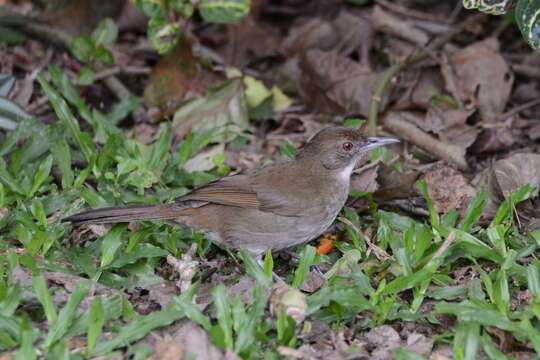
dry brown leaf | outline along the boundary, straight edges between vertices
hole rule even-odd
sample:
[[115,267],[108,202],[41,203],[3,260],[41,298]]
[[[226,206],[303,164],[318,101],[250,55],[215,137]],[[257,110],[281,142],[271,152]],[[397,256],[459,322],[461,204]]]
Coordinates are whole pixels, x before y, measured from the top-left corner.
[[476,191],[474,187],[470,185],[466,178],[455,169],[446,166],[442,166],[431,170],[425,175],[429,193],[433,201],[435,209],[438,213],[446,214],[453,209],[457,209],[461,215],[465,212],[470,202],[476,196]]
[[400,346],[401,344],[401,339],[399,333],[389,325],[381,325],[383,326],[376,327],[372,329],[367,333],[366,332],[365,337],[368,342],[369,343],[377,348],[381,348],[386,350],[390,350]]
[[442,72],[446,80],[448,90],[451,91],[453,87],[448,88],[452,81],[456,81],[456,90],[463,102],[474,102],[475,98],[483,121],[490,122],[494,122],[504,109],[508,101],[512,87],[514,77],[508,65],[502,56],[499,51],[499,42],[495,39],[491,38],[486,40],[474,43],[456,52],[450,56],[449,62],[454,71],[455,79],[446,72]]
[[[540,187],[540,155],[532,153],[518,153],[501,160],[496,161],[493,165],[482,172],[473,180],[477,188],[486,188],[491,194],[483,214],[484,218],[489,219],[494,216],[501,202],[513,192],[525,185],[529,184],[536,187]],[[531,208],[531,204],[523,204],[526,210],[530,210],[533,214],[537,213],[537,209]],[[530,221],[535,221],[534,218]]]
[[121,13],[125,0],[109,1],[104,2],[100,1],[86,0],[51,0],[46,2],[48,11],[44,12],[40,17],[41,21],[55,26],[72,35],[76,35],[82,33],[88,33],[94,30],[101,20],[108,17],[114,19]]
[[192,49],[192,41],[183,36],[174,49],[160,59],[150,74],[145,90],[144,95],[145,102],[150,106],[157,107],[162,110],[163,115],[171,114],[181,103],[187,99],[204,93],[209,85],[216,83],[218,81],[218,77],[207,69],[200,63],[199,59],[193,56]]
[[464,149],[465,149],[472,145],[476,140],[480,130],[475,127],[470,126],[466,124],[467,120],[474,111],[474,110],[447,109],[431,106],[426,114],[425,120],[423,125],[417,124],[421,128],[426,131],[432,132],[438,135],[446,143],[457,145]]
[[432,352],[433,344],[434,343],[433,339],[428,338],[424,335],[419,333],[414,332],[409,334],[407,338],[406,345],[407,348],[412,351],[422,355],[428,355]]
[[540,154],[524,153],[516,154],[502,160],[497,161],[493,166],[493,171],[504,197],[507,198],[510,194],[512,192],[517,190],[524,185],[529,184],[536,187],[540,187]]
[[480,134],[471,148],[471,152],[476,154],[492,152],[496,152],[508,149],[515,143],[515,139],[511,128],[511,124],[507,124],[499,127],[484,129]]
[[[300,65],[302,71],[300,88],[302,97],[311,106],[319,111],[333,113],[350,113],[366,115],[368,114],[373,92],[379,78],[379,74],[372,71],[367,67],[348,58],[335,53],[329,53],[316,49],[308,50],[301,58]],[[386,94],[382,98],[381,108],[384,108],[386,101]]]
[[351,182],[350,185],[351,189],[364,192],[369,192],[373,193],[379,189],[379,186],[377,181],[379,165],[367,169],[358,174],[354,174],[351,178]]
[[432,99],[434,95],[441,94],[443,93],[444,85],[444,80],[438,70],[432,67],[422,70],[419,74],[415,73],[413,78],[410,78],[410,71],[403,74],[401,82],[407,82],[403,85],[409,90],[406,93],[406,98],[401,99],[398,103],[410,101],[414,107],[415,106],[426,109],[431,107],[433,103]]
[[281,52],[288,57],[305,52],[310,49],[317,49],[325,51],[332,51],[342,54],[347,55],[360,49],[370,49],[373,36],[373,29],[370,20],[367,16],[355,15],[343,10],[335,19],[329,20],[322,18],[313,18],[292,28],[288,35],[283,41],[281,48]]
[[319,273],[315,271],[310,271],[310,272],[307,277],[303,283],[300,287],[300,291],[301,290],[308,293],[313,293],[319,289],[324,285],[325,281],[325,277]]
[[191,321],[184,325],[171,336],[167,336],[157,341],[155,345],[155,352],[151,359],[154,360],[181,360],[195,358],[199,360],[209,360],[238,359],[238,357],[229,354],[225,355],[217,348],[213,345],[207,332]]

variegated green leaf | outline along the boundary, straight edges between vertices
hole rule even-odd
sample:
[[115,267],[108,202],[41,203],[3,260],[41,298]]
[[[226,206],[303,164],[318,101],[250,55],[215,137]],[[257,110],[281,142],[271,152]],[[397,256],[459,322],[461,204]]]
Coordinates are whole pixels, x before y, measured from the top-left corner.
[[521,32],[526,41],[536,50],[540,50],[540,0],[519,0],[515,11],[516,21]]
[[465,8],[470,9],[477,9],[483,12],[494,15],[500,15],[506,13],[511,6],[514,0],[463,0],[463,4]]
[[198,8],[201,15],[206,21],[218,23],[229,23],[238,21],[248,14],[250,8],[251,0],[201,0]]

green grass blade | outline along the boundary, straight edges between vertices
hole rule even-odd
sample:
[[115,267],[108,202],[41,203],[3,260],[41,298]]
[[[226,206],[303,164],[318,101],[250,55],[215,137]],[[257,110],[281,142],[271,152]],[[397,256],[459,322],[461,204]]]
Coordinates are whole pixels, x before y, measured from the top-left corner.
[[242,250],[238,253],[240,257],[244,263],[247,273],[255,279],[257,283],[266,288],[271,287],[272,283],[272,277],[267,274],[259,264],[246,250]]
[[89,358],[92,353],[97,341],[101,335],[105,319],[103,303],[98,295],[92,303],[90,308],[88,325],[87,344],[87,355]]
[[123,242],[122,236],[127,227],[127,224],[117,224],[107,233],[103,239],[101,246],[101,268],[105,267],[112,263],[114,259],[116,252]]
[[90,282],[83,280],[76,285],[75,289],[65,305],[60,312],[57,320],[51,328],[50,328],[44,343],[44,347],[48,348],[65,335],[67,332],[77,314],[77,310],[80,303],[84,298],[90,289]]
[[34,291],[44,310],[49,326],[53,326],[53,325],[58,319],[56,308],[53,302],[51,295],[47,286],[46,281],[43,275],[39,274],[40,275],[34,275],[32,279],[33,287]]
[[303,283],[307,277],[310,270],[310,266],[314,264],[316,256],[316,249],[312,246],[306,245],[302,251],[300,255],[300,261],[298,267],[295,271],[293,281],[291,286],[295,288],[299,288]]
[[224,285],[220,284],[213,288],[212,294],[216,316],[218,321],[218,325],[223,335],[223,341],[226,348],[232,349],[234,345],[233,340],[233,323],[231,311],[231,307],[227,290]]
[[102,356],[120,347],[124,347],[131,343],[136,341],[144,337],[151,331],[157,328],[169,325],[185,316],[184,311],[174,308],[170,308],[162,311],[155,312],[143,317],[138,318],[122,328],[120,330],[111,340],[98,343],[94,349],[93,356]]

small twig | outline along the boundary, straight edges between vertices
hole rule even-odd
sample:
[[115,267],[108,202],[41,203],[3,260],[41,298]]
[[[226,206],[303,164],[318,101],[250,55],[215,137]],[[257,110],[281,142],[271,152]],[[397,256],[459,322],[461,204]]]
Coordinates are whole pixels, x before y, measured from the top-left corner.
[[438,16],[432,14],[410,9],[406,7],[387,0],[376,0],[375,2],[380,5],[390,10],[395,13],[405,16],[414,18],[422,20],[431,21],[438,23],[443,23],[448,19]]
[[456,235],[455,231],[451,231],[447,238],[433,256],[430,261],[430,262],[435,260],[435,259],[439,258],[444,255],[452,243],[454,243],[456,239]]
[[105,69],[95,74],[94,80],[101,80],[106,78],[112,76],[119,74],[136,75],[149,75],[151,72],[151,68],[143,66],[115,66],[110,68]]
[[27,112],[32,113],[33,113],[49,102],[48,97],[44,96],[43,96],[41,97],[40,97],[33,102],[28,105],[26,109]]
[[516,74],[527,76],[527,77],[540,78],[540,70],[537,66],[533,66],[524,64],[512,64],[511,67]]
[[368,134],[375,137],[377,130],[377,123],[380,105],[383,94],[393,78],[401,71],[410,66],[418,63],[429,57],[432,52],[441,47],[463,31],[471,24],[479,20],[479,18],[485,16],[482,14],[476,14],[469,17],[453,30],[437,39],[429,46],[427,48],[420,51],[415,55],[410,57],[401,63],[395,64],[390,67],[381,75],[373,94],[368,118]]
[[468,170],[468,165],[465,159],[465,149],[455,145],[445,143],[438,140],[423,131],[415,125],[402,118],[402,113],[390,113],[384,120],[384,127],[395,134],[399,134],[401,138],[411,143],[416,145],[426,151],[438,158],[454,164],[461,170]]
[[501,114],[497,117],[497,121],[501,121],[511,117],[518,114],[523,111],[540,104],[540,97],[539,99],[535,99],[518,106],[502,114]]
[[[367,237],[363,236],[362,236],[365,240],[369,248],[379,260],[394,260],[393,256],[388,254],[388,253],[376,245],[371,242]],[[362,233],[359,228],[348,219],[344,217],[340,216],[338,220],[352,228],[354,231],[361,235],[362,235]]]

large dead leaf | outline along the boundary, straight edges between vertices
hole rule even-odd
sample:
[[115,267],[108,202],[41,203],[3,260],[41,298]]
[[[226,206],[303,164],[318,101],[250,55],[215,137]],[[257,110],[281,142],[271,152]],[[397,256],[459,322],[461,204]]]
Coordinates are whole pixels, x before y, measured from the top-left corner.
[[482,153],[503,151],[511,147],[515,143],[515,139],[511,127],[511,123],[507,123],[500,126],[485,129],[481,132],[473,146],[470,148],[471,152],[477,154]]
[[416,124],[423,129],[423,130],[437,134],[444,142],[457,145],[465,149],[474,143],[480,131],[480,130],[475,127],[469,126],[466,122],[469,117],[475,110],[469,110],[451,109],[435,106],[431,106],[426,114],[425,120],[422,125]]
[[[379,78],[379,74],[374,72],[368,67],[360,64],[346,57],[316,49],[308,50],[301,58],[300,65],[302,71],[300,88],[302,96],[307,103],[318,111],[333,113],[352,113],[366,115],[368,114],[373,92]],[[382,100],[382,109],[386,102],[386,94]]]
[[199,326],[192,322],[188,322],[171,336],[167,336],[157,341],[155,345],[155,352],[151,359],[154,360],[182,360],[187,359],[210,360],[239,359],[231,354],[226,355],[212,344],[209,335]]
[[323,18],[316,17],[293,27],[283,42],[281,48],[282,53],[288,57],[293,55],[300,54],[310,49],[317,49],[325,51],[334,51],[346,55],[351,53],[360,49],[370,49],[373,36],[373,30],[370,19],[366,16],[354,15],[345,11],[341,11],[337,17],[331,20]]
[[465,177],[456,170],[447,166],[441,166],[426,173],[425,178],[428,186],[428,190],[436,211],[445,214],[456,208],[461,215],[465,212],[469,204],[476,194],[475,188],[471,186]]
[[92,31],[103,18],[115,18],[120,15],[125,2],[125,0],[108,1],[104,2],[89,0],[50,0],[46,2],[46,11],[40,15],[40,20],[59,28],[72,35],[76,35],[80,33],[88,33]]
[[215,129],[221,135],[216,138],[227,139],[232,139],[247,128],[249,122],[242,79],[236,78],[227,82],[218,88],[210,91],[206,96],[191,100],[185,104],[174,114],[173,125],[175,135],[179,138],[184,138],[190,131],[199,131]]
[[150,74],[144,94],[144,98],[146,103],[151,106],[160,108],[164,115],[170,114],[176,110],[180,104],[188,98],[203,94],[206,90],[208,86],[216,82],[218,77],[209,71],[200,63],[199,59],[193,56],[192,49],[192,42],[183,36],[173,50],[161,58]]
[[[476,102],[480,111],[481,118],[487,122],[495,122],[504,109],[509,98],[514,78],[513,74],[505,60],[499,52],[499,44],[496,39],[491,38],[480,42],[477,42],[456,52],[450,57],[449,62],[455,73],[449,75],[447,71],[443,72],[448,89],[451,93],[454,89],[458,94],[463,102]],[[455,79],[455,90],[451,85]]]
[[[501,160],[497,161],[490,167],[486,169],[475,178],[474,182],[478,188],[486,188],[491,194],[483,216],[488,219],[492,218],[495,214],[500,204],[504,199],[508,198],[509,194],[528,184],[536,187],[540,187],[540,154],[528,153],[518,153]],[[524,215],[528,212],[533,213],[538,213],[538,209],[534,204],[526,203],[522,205],[523,212],[519,215]]]

